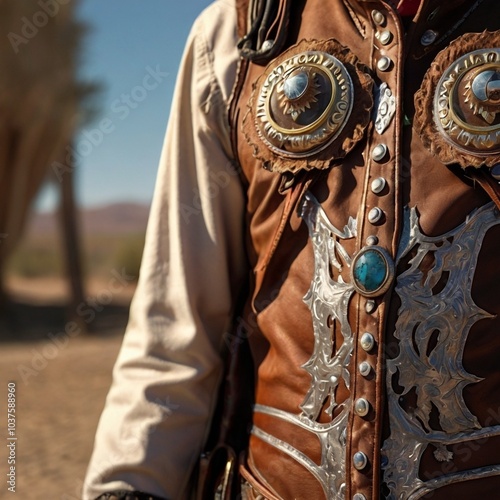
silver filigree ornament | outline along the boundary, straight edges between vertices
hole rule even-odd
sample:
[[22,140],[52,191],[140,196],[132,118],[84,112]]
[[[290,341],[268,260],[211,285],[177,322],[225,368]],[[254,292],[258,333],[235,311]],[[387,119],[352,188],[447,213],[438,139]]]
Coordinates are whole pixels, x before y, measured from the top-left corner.
[[[351,297],[355,290],[353,284],[344,282],[340,276],[337,280],[332,279],[330,271],[332,267],[340,271],[345,267],[351,267],[352,260],[342,244],[342,240],[355,238],[357,233],[356,219],[350,218],[342,231],[331,224],[319,203],[311,193],[306,192],[300,207],[300,214],[308,227],[314,251],[315,269],[310,288],[304,299],[312,314],[314,334],[314,349],[311,357],[303,367],[311,376],[311,386],[300,406],[301,414],[296,415],[263,405],[255,405],[254,410],[294,424],[316,435],[321,445],[321,463],[317,464],[299,450],[254,426],[251,433],[290,456],[304,467],[319,481],[327,498],[345,499],[346,446],[347,426],[352,401],[350,397],[340,404],[336,400],[336,390],[342,380],[348,390],[350,386],[349,366],[351,362],[354,345],[354,339],[348,317],[348,305]],[[330,317],[338,321],[344,342],[335,351],[332,337]],[[328,423],[319,423],[318,419],[328,398],[331,404],[324,410],[333,420]]]
[[[471,294],[471,287],[483,238],[490,228],[500,224],[498,212],[491,203],[472,213],[463,224],[442,236],[428,237],[420,231],[416,209],[408,210],[405,216],[405,224],[398,262],[413,252],[406,270],[398,277],[395,290],[401,300],[395,334],[399,342],[399,353],[394,359],[388,359],[386,380],[390,435],[383,444],[382,453],[384,457],[384,480],[390,491],[389,500],[417,499],[438,488],[452,483],[500,474],[500,464],[486,467],[450,473],[426,480],[419,477],[420,463],[424,452],[429,445],[435,447],[434,457],[439,461],[449,461],[454,457],[445,446],[500,435],[500,426],[482,427],[466,405],[462,391],[467,385],[482,380],[464,369],[462,361],[466,341],[471,328],[476,322],[493,316],[474,304]],[[404,406],[406,398],[414,393],[417,403]],[[431,411],[437,411],[439,424],[431,424]],[[430,257],[434,264],[424,273],[423,265]],[[402,390],[395,391],[393,384],[394,379]]]
[[375,128],[378,133],[381,134],[388,128],[395,114],[396,108],[396,100],[392,92],[387,83],[383,82],[376,93],[376,98],[374,110],[375,110]]

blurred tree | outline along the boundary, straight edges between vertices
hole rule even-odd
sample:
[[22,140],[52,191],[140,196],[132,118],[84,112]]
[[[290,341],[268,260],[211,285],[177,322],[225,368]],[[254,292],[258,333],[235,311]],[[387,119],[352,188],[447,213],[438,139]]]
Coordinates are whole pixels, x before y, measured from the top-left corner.
[[82,294],[75,206],[73,195],[74,163],[70,147],[75,130],[88,116],[91,111],[88,99],[98,86],[81,84],[77,76],[81,42],[85,27],[74,18],[76,0],[0,0],[0,298],[2,293],[3,270],[7,256],[12,252],[23,231],[30,207],[43,182],[51,175],[60,189],[68,272],[72,279],[73,301],[79,301]]

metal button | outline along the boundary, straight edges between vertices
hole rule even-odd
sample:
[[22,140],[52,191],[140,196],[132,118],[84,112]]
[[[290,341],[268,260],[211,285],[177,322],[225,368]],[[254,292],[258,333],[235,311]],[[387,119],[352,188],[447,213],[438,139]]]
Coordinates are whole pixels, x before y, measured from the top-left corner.
[[367,314],[370,314],[375,311],[376,307],[376,305],[375,301],[370,299],[371,300],[367,300],[365,307],[365,312],[366,310]]
[[379,162],[386,156],[388,149],[386,145],[382,143],[374,147],[372,151],[372,159],[377,162]]
[[378,244],[378,237],[374,235],[369,235],[366,240],[366,244],[369,246],[373,246]]
[[275,43],[275,41],[270,39],[263,41],[261,48],[261,51],[265,52],[271,50]]
[[369,211],[368,216],[368,220],[371,224],[375,224],[379,222],[382,218],[384,214],[384,212],[378,207],[374,207]]
[[379,70],[384,72],[388,70],[390,67],[392,63],[392,60],[387,56],[383,56],[378,60],[377,65],[377,67]]
[[490,171],[492,177],[497,180],[500,181],[500,163],[493,166]]
[[428,46],[435,42],[438,36],[438,32],[437,32],[433,30],[428,30],[426,31],[425,31],[421,38],[421,44],[424,46]]
[[372,10],[371,15],[373,20],[375,24],[380,26],[381,25],[385,23],[385,17],[383,13],[377,10]]
[[352,498],[354,499],[352,500],[366,500],[366,498],[363,494],[357,493],[355,494],[354,494]]
[[376,194],[380,194],[385,188],[387,184],[386,180],[382,177],[377,177],[379,178],[374,179],[371,184],[371,188],[372,192]]
[[393,37],[392,33],[388,30],[385,30],[380,33],[379,39],[382,45],[387,45],[391,42]]
[[354,467],[358,470],[362,470],[366,467],[368,463],[368,459],[366,455],[362,452],[359,451],[353,454],[353,463]]
[[359,364],[358,369],[359,373],[364,377],[365,377],[369,376],[372,370],[372,368],[370,364],[368,362],[364,361]]
[[357,415],[363,417],[367,415],[369,413],[370,409],[370,403],[364,398],[360,398],[358,399],[357,399],[354,406],[354,410]]
[[362,336],[360,340],[360,344],[363,350],[367,352],[371,351],[374,348],[375,344],[375,340],[372,334],[371,334],[367,332],[362,335]]

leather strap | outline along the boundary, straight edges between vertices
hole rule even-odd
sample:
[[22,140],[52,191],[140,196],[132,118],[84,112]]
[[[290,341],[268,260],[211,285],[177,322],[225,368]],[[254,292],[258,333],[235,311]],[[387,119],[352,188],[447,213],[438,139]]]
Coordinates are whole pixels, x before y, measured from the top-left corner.
[[492,178],[489,172],[482,169],[474,169],[467,173],[484,189],[484,190],[495,204],[500,211],[500,184],[496,180]]
[[[242,10],[246,8],[248,13],[247,18],[247,27],[244,34],[238,42],[238,48],[242,57],[251,61],[257,64],[265,64],[280,53],[286,40],[288,29],[288,25],[291,0],[249,0],[239,0],[237,7],[239,12],[238,19],[242,19]],[[239,22],[239,31],[241,32],[242,22]]]

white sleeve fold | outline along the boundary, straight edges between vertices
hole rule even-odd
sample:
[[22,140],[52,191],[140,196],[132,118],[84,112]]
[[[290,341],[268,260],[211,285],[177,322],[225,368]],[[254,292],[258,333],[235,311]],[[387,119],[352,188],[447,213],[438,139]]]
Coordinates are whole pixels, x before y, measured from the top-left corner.
[[237,62],[234,3],[220,0],[207,9],[195,24],[188,41],[178,78],[149,221],[140,278],[131,309],[131,317],[113,374],[113,381],[97,431],[94,450],[85,482],[83,499],[90,500],[107,491],[126,489],[142,491],[171,499],[185,498],[188,488],[188,480],[207,433],[221,372],[219,349],[223,335],[228,329],[234,302],[246,270],[243,243],[244,200],[240,180],[232,162],[227,121],[227,103],[234,81]]

